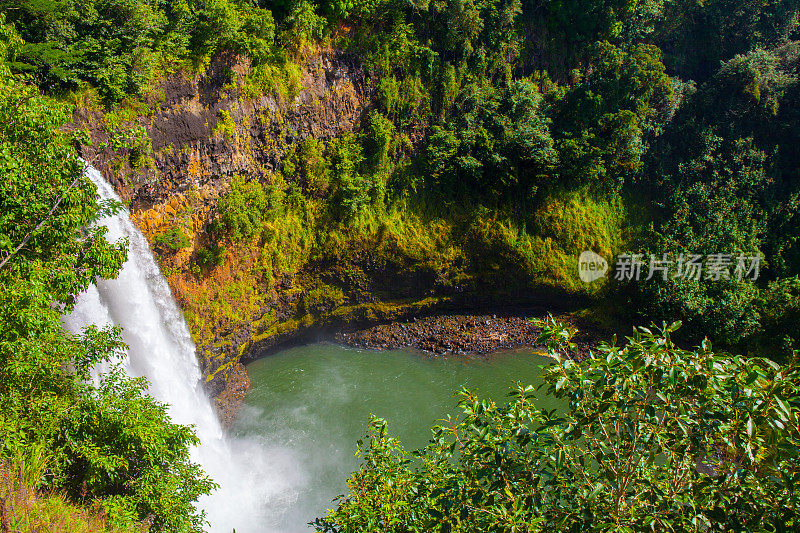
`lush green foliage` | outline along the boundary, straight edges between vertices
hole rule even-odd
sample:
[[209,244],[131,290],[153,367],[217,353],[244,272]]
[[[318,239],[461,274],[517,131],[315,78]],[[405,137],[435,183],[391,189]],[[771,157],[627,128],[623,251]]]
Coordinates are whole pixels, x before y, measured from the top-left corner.
[[[121,348],[115,331],[91,331],[73,338],[59,324],[53,302],[68,309],[75,295],[96,277],[114,276],[124,257],[122,244],[107,244],[100,228],[81,230],[114,205],[97,206],[66,136],[57,132],[70,118],[67,108],[39,96],[33,86],[60,97],[66,91],[97,91],[107,108],[124,99],[127,107],[104,114],[105,129],[135,140],[132,168],[143,169],[153,164],[145,126],[123,131],[144,107],[147,93],[170,71],[194,74],[217,53],[248,55],[251,67],[240,89],[245,100],[273,91],[284,104],[299,91],[303,61],[314,50],[336,48],[353,54],[364,66],[374,98],[357,131],[282,147],[284,157],[275,173],[236,177],[220,200],[197,252],[193,276],[241,259],[227,253],[226,245],[247,250],[248,271],[234,274],[228,293],[244,295],[242,310],[220,296],[206,306],[230,320],[247,320],[259,306],[260,291],[308,266],[338,264],[353,249],[378,256],[375,269],[429,274],[437,295],[462,291],[533,295],[553,290],[603,296],[635,321],[682,319],[681,340],[773,347],[786,359],[800,345],[800,5],[795,0],[0,0],[0,397],[5,447],[41,442],[55,458],[44,482],[77,495],[86,493],[129,520],[153,514],[154,525],[167,531],[199,527],[189,503],[211,486],[188,460],[185,449],[194,441],[185,429],[167,425],[163,409],[142,395],[141,384],[112,376],[97,388],[89,385],[80,373]],[[352,496],[331,517],[340,526],[482,529],[491,522],[509,530],[520,519],[532,529],[601,528],[600,517],[635,530],[647,513],[678,531],[724,515],[733,529],[754,522],[777,523],[778,504],[794,519],[795,497],[780,483],[761,474],[780,467],[795,475],[783,449],[760,440],[749,457],[745,445],[755,439],[795,439],[778,429],[769,383],[779,381],[771,366],[701,351],[684,352],[643,332],[623,348],[604,348],[603,357],[582,365],[560,364],[562,375],[551,391],[569,403],[573,423],[588,408],[594,417],[575,427],[536,411],[524,390],[508,408],[478,406],[465,395],[466,420],[481,424],[442,429],[419,472],[411,473],[394,445],[376,425],[372,447],[365,450],[371,466],[355,479]],[[612,257],[625,250],[676,257],[681,254],[758,254],[763,259],[759,280],[657,277],[639,283],[609,283],[601,290],[576,280],[576,256],[586,248]],[[587,450],[605,450],[600,433],[647,404],[657,414],[646,413],[614,445],[622,458],[657,446],[656,458],[636,463],[634,474],[619,469],[618,457],[600,464]],[[311,285],[300,301],[303,319],[345,303],[352,295],[326,281]],[[237,140],[242,125],[220,110],[214,134],[221,143]],[[593,396],[580,396],[615,372],[619,387],[603,389],[616,404],[608,413]],[[174,228],[156,239],[164,253],[190,244],[180,228]],[[676,381],[664,381],[655,370],[672,363]],[[724,473],[714,477],[687,465],[688,459]],[[721,398],[752,390],[740,403],[722,405]],[[730,383],[724,383],[714,365],[727,365]],[[643,352],[653,357],[646,365],[631,367]],[[561,446],[562,462],[552,458],[548,446]],[[735,475],[725,470],[733,460],[744,466]],[[365,272],[343,272],[359,284]],[[497,452],[499,440],[519,447]],[[643,382],[664,393],[664,399],[643,388]],[[453,442],[455,434],[482,438]],[[487,470],[497,461],[511,470]],[[768,405],[754,417],[756,401]]]
[[562,407],[550,412],[536,407],[537,390],[521,385],[512,392],[509,404],[498,406],[464,390],[460,395],[461,417],[435,426],[429,447],[409,455],[387,432],[384,420],[372,420],[366,442],[359,442],[363,464],[348,482],[349,491],[317,526],[319,531],[716,531],[794,531],[800,518],[800,498],[795,487],[800,477],[798,420],[800,416],[800,371],[795,364],[782,367],[767,359],[752,359],[714,353],[708,343],[689,351],[676,347],[671,338],[679,323],[654,332],[641,327],[621,345],[603,345],[588,359],[580,363],[559,356],[567,350],[575,331],[553,323],[544,326],[544,336],[555,359],[541,392],[562,401]]
[[644,240],[654,253],[714,253],[762,255],[760,283],[725,280],[660,280],[637,287],[633,306],[650,316],[682,317],[687,323],[687,334],[697,341],[706,335],[729,343],[745,340],[778,345],[784,337],[799,338],[795,323],[788,319],[777,338],[765,334],[765,322],[776,319],[775,306],[785,298],[776,292],[799,274],[796,215],[799,159],[793,147],[800,139],[796,110],[800,100],[798,45],[794,42],[769,51],[759,50],[729,59],[709,80],[694,91],[653,148],[646,178],[641,178],[641,188],[647,188],[646,197],[656,198],[661,210],[652,231]]
[[[592,195],[614,201],[619,194],[628,208],[630,229],[604,241],[611,256],[625,250],[657,255],[701,254],[762,255],[759,280],[667,279],[611,284],[607,295],[627,316],[639,320],[685,320],[680,336],[697,343],[706,335],[720,342],[792,345],[800,333],[785,313],[774,308],[792,296],[777,294],[800,273],[796,228],[798,113],[798,4],[781,0],[767,2],[611,1],[578,0],[567,2],[442,2],[406,9],[390,4],[350,9],[349,20],[360,31],[343,43],[360,53],[379,76],[377,107],[395,125],[395,178],[388,183],[456,211],[479,204],[472,217],[507,216],[532,238],[552,238],[557,245],[579,229],[555,227],[551,212],[555,199],[589,189]],[[427,123],[430,127],[419,144],[419,155],[410,171],[403,167],[404,145]],[[540,257],[537,262],[545,268],[551,258]],[[366,178],[360,188],[371,187],[374,182]],[[398,194],[389,188],[388,199]]]
[[250,3],[225,0],[187,0],[176,2],[157,0],[105,0],[77,1],[3,0],[0,5],[8,21],[14,23],[23,40],[11,50],[10,65],[13,70],[29,74],[39,86],[52,90],[76,89],[85,81],[95,86],[106,103],[116,102],[128,95],[137,95],[172,62],[179,61],[201,62],[219,50],[249,51],[257,60],[264,60],[272,51],[271,45],[274,34],[274,24],[271,13]]
[[235,241],[260,235],[263,224],[269,215],[270,200],[265,189],[258,180],[251,180],[247,181],[241,176],[237,176],[232,182],[230,191],[220,199],[217,206],[222,222],[231,238]]
[[[506,202],[519,195],[532,199],[540,183],[545,183],[552,172],[556,158],[549,126],[550,120],[543,113],[544,102],[536,86],[528,80],[510,82],[508,89],[469,87],[457,101],[452,123],[441,126],[434,126],[427,149],[427,159],[436,187],[458,199],[478,198],[496,205],[500,202]],[[531,205],[528,201],[523,207]]]
[[207,248],[203,247],[197,250],[197,260],[199,265],[203,267],[221,266],[224,262],[224,249],[218,244],[216,243]]
[[124,242],[108,243],[103,227],[91,225],[103,215],[121,208],[113,202],[98,204],[96,188],[83,173],[84,163],[78,159],[69,136],[59,129],[68,119],[70,110],[15,80],[4,66],[0,66],[0,219],[0,435],[0,457],[6,457],[36,448],[47,454],[43,474],[34,482],[48,489],[67,492],[71,498],[102,504],[115,524],[132,524],[147,520],[155,531],[199,531],[204,517],[192,506],[195,500],[214,486],[189,458],[189,449],[196,441],[192,429],[170,423],[166,408],[147,395],[144,381],[125,378],[117,370],[107,374],[97,386],[91,384],[90,369],[99,362],[112,360],[123,351],[119,330],[90,328],[81,335],[69,335],[62,326],[61,314],[95,278],[115,277],[126,256]]
[[188,238],[179,227],[175,227],[155,238],[155,244],[160,247],[163,247],[169,250],[176,251],[187,247],[190,243]]

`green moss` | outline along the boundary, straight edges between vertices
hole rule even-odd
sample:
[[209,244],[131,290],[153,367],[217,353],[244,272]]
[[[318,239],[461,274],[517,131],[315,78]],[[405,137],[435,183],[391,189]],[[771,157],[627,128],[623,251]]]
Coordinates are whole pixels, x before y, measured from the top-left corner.
[[236,361],[231,360],[227,362],[222,365],[213,373],[205,377],[205,383],[209,383],[214,380],[217,375],[224,375],[228,371],[235,365]]
[[306,292],[301,301],[300,307],[309,313],[318,314],[331,310],[339,306],[345,301],[346,297],[344,292],[341,288],[332,286],[318,281],[311,289]]
[[220,109],[217,113],[218,120],[214,126],[212,134],[215,136],[220,135],[229,143],[234,137],[236,133],[236,124],[229,111]]
[[301,91],[302,67],[298,63],[292,60],[283,52],[275,51],[269,58],[256,65],[248,72],[241,89],[243,97],[253,100],[264,95],[276,95],[282,102],[287,102],[294,98]]
[[298,318],[291,318],[273,325],[262,333],[252,336],[250,342],[241,348],[240,353],[246,352],[246,348],[255,343],[268,339],[272,337],[296,332],[303,328],[314,326],[316,321],[314,316],[308,313],[302,315]]
[[625,209],[621,198],[617,196],[609,198],[592,196],[586,189],[575,191],[562,191],[548,198],[542,207],[533,214],[533,230],[539,236],[552,238],[565,253],[577,255],[586,250],[592,250],[607,257],[613,255],[621,247],[622,225],[625,219]]
[[372,302],[340,307],[334,310],[329,316],[343,322],[363,322],[389,320],[397,319],[408,314],[429,311],[452,301],[450,297],[429,297],[419,300],[412,299]]

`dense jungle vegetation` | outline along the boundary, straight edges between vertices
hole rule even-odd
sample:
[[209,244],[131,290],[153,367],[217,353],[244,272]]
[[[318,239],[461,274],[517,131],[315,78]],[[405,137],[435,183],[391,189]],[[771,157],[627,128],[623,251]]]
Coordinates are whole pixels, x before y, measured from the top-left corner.
[[[378,81],[373,109],[360,130],[325,143],[312,139],[295,148],[272,183],[251,184],[218,207],[223,225],[209,230],[213,239],[253,240],[281,210],[320,198],[333,226],[346,227],[410,204],[432,206],[440,217],[459,221],[476,257],[489,256],[526,278],[606,298],[627,321],[684,320],[683,337],[695,343],[705,336],[728,345],[772,346],[789,355],[797,337],[798,255],[795,216],[797,196],[798,8],[792,1],[741,2],[673,0],[645,1],[325,2],[265,3],[225,0],[188,2],[90,1],[5,1],[7,68],[48,94],[70,100],[93,90],[109,109],[142,96],[154,80],[174,70],[196,71],[222,49],[248,55],[255,65],[246,83],[245,95],[296,91],[296,64],[305,45],[316,42],[354,52]],[[588,248],[609,259],[622,252],[642,253],[646,272],[649,254],[673,260],[670,277],[586,287],[574,276],[575,255]],[[680,254],[728,254],[730,276],[721,279],[673,277]],[[733,274],[739,253],[761,257],[758,280],[740,279]],[[222,260],[212,245],[197,258],[202,266]]]
[[[294,148],[271,181],[238,178],[218,205],[219,221],[208,230],[213,244],[197,255],[201,267],[220,263],[222,244],[258,238],[275,229],[274,220],[314,203],[338,229],[389,219],[404,209],[431,211],[460,225],[473,255],[525,286],[542,282],[591,299],[627,324],[683,320],[675,335],[683,347],[707,338],[727,347],[765,352],[773,359],[789,362],[800,342],[800,150],[800,5],[790,0],[325,0],[318,4],[303,0],[0,0],[0,415],[1,457],[16,464],[34,462],[31,450],[48,457],[31,483],[39,488],[64,491],[77,503],[99,502],[116,525],[147,523],[155,531],[197,531],[203,522],[191,503],[213,485],[188,458],[192,430],[170,424],[164,409],[145,394],[143,384],[114,372],[97,386],[88,379],[88,368],[122,349],[117,331],[92,329],[77,337],[62,330],[59,315],[95,277],[114,277],[125,256],[124,243],[109,244],[88,223],[118,206],[98,204],[73,146],[81,139],[62,131],[74,105],[92,97],[109,111],[136,104],[168,72],[198,73],[214,55],[229,50],[253,61],[243,93],[251,99],[268,92],[290,97],[297,89],[298,64],[306,46],[333,47],[354,53],[377,81],[373,107],[359,130],[328,141],[310,140]],[[575,275],[576,255],[590,249],[610,260],[625,251],[657,255],[729,254],[729,276],[689,278],[669,276],[582,284]],[[415,521],[446,512],[455,521],[484,481],[479,477],[444,510],[432,485],[434,507],[407,511]],[[797,426],[796,397],[776,417],[734,426],[733,433],[776,435],[779,425]],[[522,393],[521,404],[485,423],[503,440],[521,428],[502,425],[517,412],[549,427],[555,423],[529,411]],[[443,466],[444,440],[426,459],[448,491],[457,475]],[[761,266],[757,280],[734,276],[736,256],[760,256]],[[711,376],[720,369],[702,362],[703,352],[679,352],[682,360]],[[393,447],[376,428],[382,465],[396,469]],[[751,449],[750,473],[763,472],[760,451],[772,449],[761,442]],[[492,461],[481,455],[457,467],[480,472]],[[742,387],[778,378],[742,371]],[[531,503],[510,497],[500,508],[530,510]],[[180,246],[180,233],[164,236],[163,245]],[[669,434],[669,446],[695,446]],[[581,386],[570,374],[558,389]],[[359,500],[345,500],[340,521]],[[777,453],[769,458],[784,466],[788,457]],[[763,385],[764,402],[770,402],[771,385]],[[394,493],[376,491],[377,497],[392,501]],[[760,515],[747,515],[740,524],[757,522]],[[590,505],[585,513],[607,511]]]

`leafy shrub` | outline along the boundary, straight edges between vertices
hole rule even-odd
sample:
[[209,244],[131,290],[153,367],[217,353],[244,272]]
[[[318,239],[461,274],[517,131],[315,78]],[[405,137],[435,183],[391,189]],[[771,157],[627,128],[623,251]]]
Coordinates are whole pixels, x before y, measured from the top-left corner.
[[263,95],[273,93],[284,101],[288,102],[298,94],[301,89],[302,70],[301,65],[290,57],[282,50],[272,49],[267,57],[262,57],[247,74],[242,87],[243,96],[250,99],[255,99]]
[[326,23],[325,19],[316,13],[316,4],[307,0],[300,0],[295,6],[290,18],[298,37],[301,41],[314,40],[321,38],[324,34]]
[[[56,460],[63,461],[64,484],[98,494],[111,510],[117,507],[117,513],[130,516],[153,517],[152,527],[157,531],[201,531],[204,522],[202,514],[192,504],[199,496],[207,493],[215,487],[198,465],[189,461],[190,447],[199,443],[191,427],[168,423],[167,405],[159,403],[147,395],[147,380],[126,378],[120,369],[104,375],[99,389],[82,395],[61,425],[55,444]],[[115,493],[125,486],[125,497],[120,497]]]
[[298,180],[308,194],[315,197],[324,197],[329,189],[330,171],[330,163],[325,153],[325,144],[317,139],[309,138],[286,154],[283,160],[283,172],[284,176]]
[[551,411],[537,407],[534,387],[517,386],[508,405],[499,406],[465,390],[460,393],[461,420],[448,420],[433,429],[431,442],[413,463],[397,441],[387,435],[385,421],[373,419],[366,442],[359,442],[362,466],[348,481],[349,493],[317,525],[318,531],[354,532],[359,531],[530,531],[794,531],[800,520],[800,494],[795,490],[800,477],[800,368],[795,364],[782,367],[767,359],[715,354],[707,343],[694,350],[681,350],[670,340],[678,322],[655,332],[640,327],[623,345],[604,344],[588,359],[579,363],[561,356],[575,347],[571,343],[575,330],[551,322],[543,325],[543,337],[554,360],[543,387],[547,395],[560,401],[561,407]]
[[385,171],[389,162],[389,154],[392,142],[394,138],[395,130],[394,124],[379,112],[372,110],[369,116],[369,124],[365,143],[367,150],[369,159],[375,173],[380,173]]
[[335,188],[331,200],[332,208],[337,215],[345,219],[353,217],[366,205],[369,198],[369,191],[365,185],[365,178],[359,171],[364,160],[363,149],[356,134],[349,133],[330,141],[328,148],[328,153],[331,163],[331,185]]
[[224,262],[225,256],[224,258],[225,249],[221,246],[217,244],[213,244],[208,247],[202,247],[197,250],[197,262],[202,267],[213,267],[222,265]]
[[670,108],[673,97],[673,85],[661,60],[661,52],[656,46],[641,44],[626,50],[606,42],[599,42],[590,48],[593,68],[586,80],[577,80],[563,94],[555,92],[553,131],[557,132],[555,146],[559,154],[559,172],[564,178],[608,188],[619,186],[624,178],[633,176],[640,169],[645,152],[644,133],[660,127],[665,119],[664,110]]
[[355,6],[354,0],[327,0],[325,3],[325,10],[333,20],[341,20],[346,19]]
[[527,80],[519,80],[503,90],[493,87],[467,86],[454,107],[452,120],[444,125],[433,127],[426,153],[426,162],[429,166],[430,181],[446,196],[462,201],[468,199],[492,204],[513,202],[524,204],[534,196],[539,182],[550,172],[555,156],[549,125],[551,120],[544,114],[544,101],[535,85]]
[[217,114],[218,119],[213,129],[213,135],[220,135],[228,142],[232,140],[236,132],[236,124],[231,115],[229,110],[224,110],[220,109]]
[[230,190],[218,200],[217,208],[220,218],[232,240],[237,241],[251,238],[260,234],[263,224],[270,214],[270,210],[274,207],[269,196],[260,182],[256,179],[245,180],[244,176],[238,175],[232,180]]
[[187,247],[191,244],[187,235],[178,227],[174,227],[155,237],[154,241],[155,245],[168,250],[177,251]]

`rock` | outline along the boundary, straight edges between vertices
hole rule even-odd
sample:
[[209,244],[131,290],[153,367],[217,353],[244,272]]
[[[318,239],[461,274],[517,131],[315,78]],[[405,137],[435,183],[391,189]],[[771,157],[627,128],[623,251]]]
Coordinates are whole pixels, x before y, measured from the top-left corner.
[[[110,137],[103,127],[102,112],[82,108],[76,109],[71,127],[75,129],[88,129],[94,143],[80,147],[80,153],[105,175],[124,199],[132,201],[132,211],[146,209],[190,188],[214,183],[223,188],[234,174],[260,176],[265,168],[275,169],[290,143],[299,143],[311,137],[326,140],[352,130],[362,119],[372,95],[365,68],[351,54],[337,50],[325,50],[310,58],[304,67],[296,106],[293,102],[278,103],[270,94],[249,102],[241,95],[241,86],[250,68],[248,58],[228,52],[215,56],[202,74],[189,79],[183,71],[168,75],[161,82],[164,98],[151,117],[136,117],[130,125],[144,123],[152,143],[154,168],[131,168],[126,157],[128,150],[96,149]],[[215,129],[223,111],[228,112],[235,124],[235,135],[227,140]],[[180,210],[181,202],[170,200],[171,213]],[[231,72],[236,74],[236,87],[229,87]]]
[[[412,318],[409,322],[383,324],[359,331],[336,334],[336,341],[361,348],[378,349],[394,349],[402,347],[409,347],[437,354],[472,354],[483,355],[498,351],[536,346],[540,330],[525,316],[499,317],[492,315],[492,321],[486,316],[458,315],[424,317],[422,319]],[[581,324],[581,331],[575,339],[579,349],[573,356],[579,359],[587,356],[589,348],[596,344],[597,331],[585,324]],[[396,330],[402,330],[404,335],[397,335]],[[563,316],[564,321],[571,320]]]

